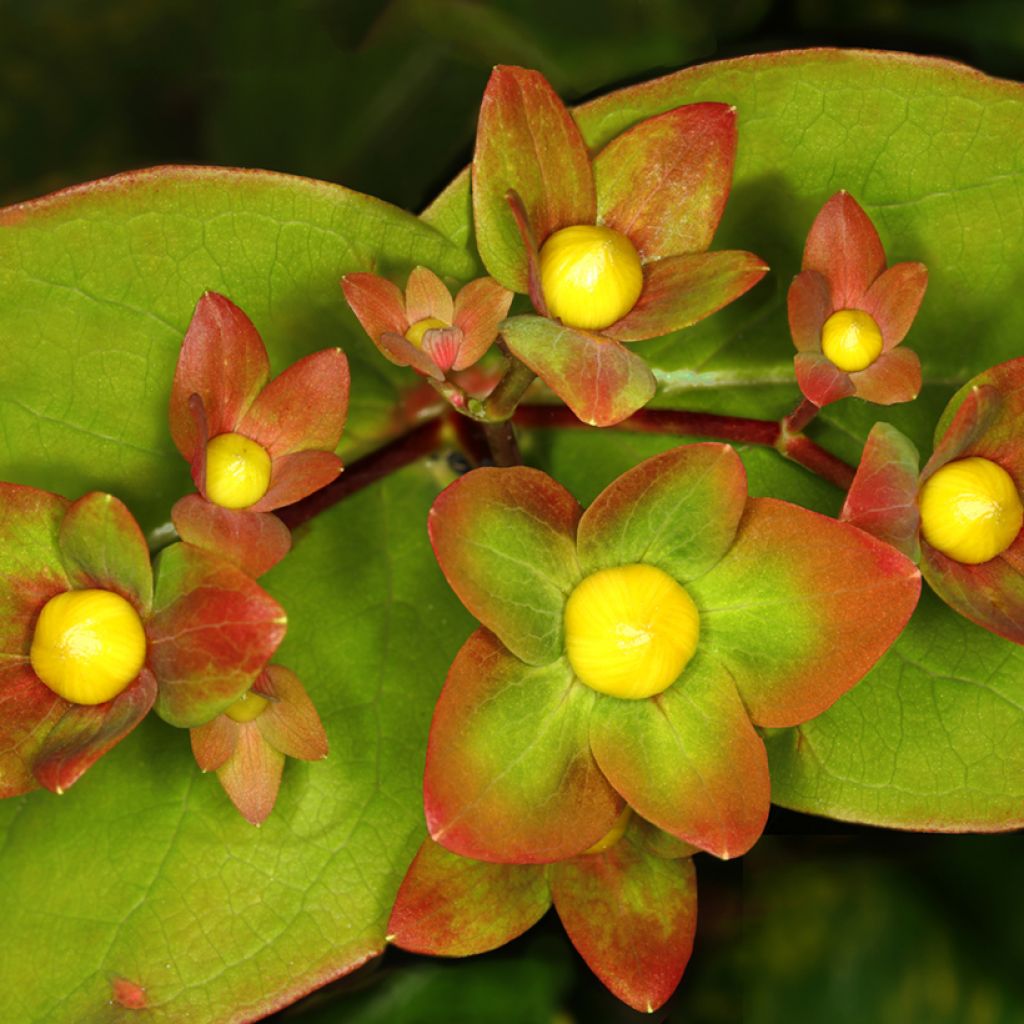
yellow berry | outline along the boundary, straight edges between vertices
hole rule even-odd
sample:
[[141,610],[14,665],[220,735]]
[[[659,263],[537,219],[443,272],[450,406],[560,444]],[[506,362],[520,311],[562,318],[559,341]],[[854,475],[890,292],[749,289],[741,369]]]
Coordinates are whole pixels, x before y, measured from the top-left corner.
[[637,252],[627,236],[605,227],[582,225],[561,229],[547,238],[540,252],[540,274],[542,291],[550,313],[568,326],[589,330],[600,330],[616,322],[633,308],[643,289],[643,269]]
[[271,458],[260,445],[237,433],[223,433],[209,441],[206,451],[206,496],[212,502],[230,509],[239,509],[248,507],[261,499],[269,487],[271,472]]
[[643,564],[634,564],[599,571],[585,578],[571,593],[565,609],[566,648],[569,660],[578,678],[597,691],[625,699],[641,699],[662,692],[678,678],[696,650],[699,633],[699,614],[692,600],[680,584],[659,568]]
[[415,348],[421,349],[424,335],[428,330],[445,328],[451,326],[440,319],[429,317],[418,321],[411,326],[406,332],[405,337]]
[[925,482],[919,497],[922,534],[927,543],[953,560],[968,564],[978,564],[988,561],[1007,549],[1014,542],[1024,522],[1024,510],[1018,490],[1011,476],[997,463],[977,456],[947,463]]
[[269,703],[266,698],[250,690],[243,694],[224,712],[231,719],[239,723],[245,723],[253,721],[265,710]]
[[83,705],[101,704],[117,696],[136,678],[144,665],[146,654],[146,636],[138,614],[129,602],[119,595],[108,590],[86,589],[64,592],[50,599],[44,606],[36,623],[30,653],[31,665],[39,679],[64,700]]
[[829,316],[822,330],[822,348],[825,355],[836,367],[846,372],[854,372],[866,369],[878,358],[883,348],[883,339],[878,325],[870,315],[860,310],[841,310]]
[[608,833],[583,853],[587,855],[602,853],[609,849],[621,840],[627,828],[632,812],[628,804],[623,809]]

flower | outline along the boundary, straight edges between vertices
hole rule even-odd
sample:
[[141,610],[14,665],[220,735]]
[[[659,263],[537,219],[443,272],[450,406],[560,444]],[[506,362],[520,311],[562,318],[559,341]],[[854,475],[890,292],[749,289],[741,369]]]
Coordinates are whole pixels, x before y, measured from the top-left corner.
[[339,348],[307,355],[270,382],[268,355],[260,336],[244,312],[222,295],[207,291],[199,301],[182,344],[171,393],[169,415],[172,438],[180,453],[189,461],[199,496],[184,497],[172,511],[172,519],[181,538],[230,559],[256,576],[267,570],[288,552],[291,540],[286,528],[267,512],[295,502],[334,480],[343,467],[334,451],[340,440],[348,405],[349,375],[346,357]]
[[572,942],[592,970],[617,997],[639,1011],[652,1012],[669,998],[682,976],[693,948],[697,906],[696,876],[689,850],[627,811],[603,848],[549,865],[494,864],[457,856],[429,839],[422,844],[401,885],[388,924],[388,940],[402,949],[427,955],[467,956],[492,950],[524,933],[554,905]]
[[[451,485],[436,500],[428,520],[440,568],[463,603],[483,623],[458,652],[436,707],[429,738],[424,790],[429,834],[452,852],[485,861],[535,863],[574,857],[606,834],[625,805],[680,840],[725,858],[745,852],[761,833],[769,806],[768,761],[755,727],[790,727],[819,714],[861,678],[894,640],[913,612],[921,586],[917,569],[907,557],[858,529],[776,499],[748,498],[743,464],[731,446],[710,443],[684,446],[647,460],[611,483],[585,512],[565,489],[541,471],[523,467],[475,470]],[[594,658],[573,649],[588,618],[598,622],[597,636],[583,637]]]
[[245,693],[285,634],[284,611],[244,573],[190,545],[175,543],[159,554],[154,571],[143,535],[126,507],[110,494],[90,493],[75,502],[31,487],[0,483],[0,706],[0,796],[13,796],[41,785],[61,794],[103,754],[129,733],[152,707],[170,724],[189,727],[208,720]]
[[499,65],[492,74],[482,102],[471,178],[477,247],[489,274],[510,290],[529,293],[539,316],[515,316],[500,327],[508,347],[555,391],[582,420],[599,426],[617,423],[648,402],[656,384],[645,362],[620,344],[661,336],[697,322],[740,296],[761,279],[768,267],[752,253],[735,251],[707,252],[730,190],[736,143],[735,108],[719,103],[691,103],[640,122],[610,141],[593,159],[573,118],[540,72]]
[[805,397],[820,408],[850,395],[883,405],[914,400],[921,388],[921,367],[916,353],[898,347],[905,337],[922,302],[927,285],[927,268],[919,262],[902,262],[886,268],[885,254],[878,233],[858,202],[844,190],[828,199],[815,219],[806,242],[801,272],[794,279],[788,293],[788,310],[791,333],[797,352],[795,363],[797,381]]
[[431,270],[417,266],[409,276],[404,296],[395,284],[370,272],[346,274],[341,283],[347,301],[366,332],[385,357],[400,366],[411,366],[420,373],[439,382],[451,373],[467,369],[481,358],[496,338],[499,324],[507,314],[513,295],[490,278],[480,278],[465,285],[453,299],[448,289]]
[[919,562],[926,581],[946,604],[980,626],[1017,643],[1024,644],[1024,478],[1024,357],[988,369],[966,384],[950,402],[939,422],[933,454],[919,474],[919,452],[910,440],[889,424],[877,424],[871,431],[841,516],[846,520],[894,544]]
[[268,665],[260,674],[253,686],[222,713],[207,723],[191,730],[191,744],[196,761],[204,772],[215,771],[223,788],[241,814],[252,824],[260,824],[269,814],[275,804],[286,755],[307,761],[326,758],[328,751],[327,738],[317,713],[297,676],[283,666]]

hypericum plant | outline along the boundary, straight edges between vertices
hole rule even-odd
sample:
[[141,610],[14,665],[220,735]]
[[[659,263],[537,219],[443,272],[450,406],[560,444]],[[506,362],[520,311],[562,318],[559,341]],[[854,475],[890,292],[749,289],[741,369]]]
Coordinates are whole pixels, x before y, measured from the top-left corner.
[[424,788],[427,822],[432,837],[451,851],[482,860],[529,863],[562,860],[585,851],[609,831],[625,805],[676,838],[725,858],[745,852],[760,835],[768,812],[769,786],[765,749],[754,727],[793,726],[818,714],[856,683],[899,635],[919,598],[920,576],[910,559],[858,529],[773,498],[748,498],[743,464],[729,445],[688,445],[644,461],[607,487],[586,511],[549,475],[527,468],[475,470],[443,491],[431,510],[429,529],[440,567],[463,603],[483,623],[458,653],[436,707],[429,740]]
[[250,686],[285,634],[286,617],[279,605],[239,569],[190,545],[177,543],[160,552],[154,574],[144,537],[125,505],[109,494],[92,493],[74,502],[35,488],[0,483],[0,557],[4,564],[0,593],[0,797],[20,794],[41,785],[59,793],[65,791],[102,755],[129,733],[152,707],[173,726],[197,725],[233,704]]

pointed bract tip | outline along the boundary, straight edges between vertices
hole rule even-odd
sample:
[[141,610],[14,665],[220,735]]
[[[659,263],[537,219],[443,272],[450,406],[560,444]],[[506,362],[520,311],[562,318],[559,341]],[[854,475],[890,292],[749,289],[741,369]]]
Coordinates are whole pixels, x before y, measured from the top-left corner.
[[385,936],[384,942],[388,944],[392,943],[396,939],[397,935],[396,933],[392,933]]

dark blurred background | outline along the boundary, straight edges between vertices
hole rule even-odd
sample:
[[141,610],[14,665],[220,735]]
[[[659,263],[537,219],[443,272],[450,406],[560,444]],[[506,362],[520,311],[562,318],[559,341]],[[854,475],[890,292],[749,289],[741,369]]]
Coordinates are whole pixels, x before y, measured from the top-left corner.
[[[906,50],[960,59],[994,75],[1024,78],[1024,4],[1017,0],[980,0],[970,3],[900,0],[721,0],[716,4],[682,0],[300,0],[287,4],[250,0],[0,0],[0,204],[119,171],[170,162],[262,167],[336,181],[418,211],[470,157],[478,100],[495,62],[539,67],[570,102],[697,62],[770,50],[824,45]],[[276,1016],[292,1024],[623,1024],[644,1019],[699,1024],[1011,1024],[1024,1021],[1022,837],[908,837],[774,811],[766,838],[738,864],[698,857],[700,920],[695,957],[675,999],[660,1013],[647,1018],[623,1008],[588,974],[551,915],[525,937],[492,955],[452,964],[390,952],[378,962]]]

